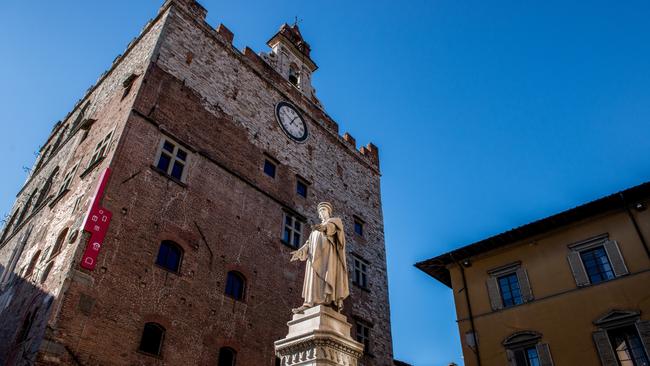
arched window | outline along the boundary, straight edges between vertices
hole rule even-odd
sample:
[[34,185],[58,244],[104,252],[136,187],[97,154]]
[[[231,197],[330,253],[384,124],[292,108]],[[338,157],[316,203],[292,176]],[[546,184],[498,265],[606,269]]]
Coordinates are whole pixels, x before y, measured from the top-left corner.
[[170,271],[178,273],[180,268],[183,252],[182,248],[176,243],[172,241],[166,240],[161,242],[161,243],[156,261],[156,264]]
[[34,199],[38,192],[38,189],[35,189],[29,197],[23,208],[23,209],[18,219],[16,224],[18,225],[23,222],[25,218],[27,213],[30,209],[32,203]]
[[19,212],[20,212],[20,208],[14,212],[14,213],[6,224],[4,228],[4,230],[1,236],[0,237],[0,243],[4,242],[4,241],[11,229],[17,217]]
[[65,228],[60,232],[52,249],[49,256],[50,259],[59,254],[61,251],[67,237],[68,232],[69,228]]
[[218,366],[235,366],[236,364],[236,351],[233,349],[229,347],[222,347],[219,351],[219,355]]
[[245,277],[241,273],[234,271],[230,271],[227,275],[225,294],[235,299],[240,301],[244,299],[245,289]]
[[38,171],[47,158],[47,156],[50,150],[51,146],[47,146],[49,147],[41,154],[37,163],[33,171],[34,172]]
[[31,276],[41,254],[40,250],[35,253],[30,262],[28,266],[24,275],[25,278],[29,278]]
[[300,75],[298,68],[293,62],[289,67],[289,75],[288,79],[293,85],[297,86],[299,85],[299,81]]
[[146,323],[144,327],[140,343],[139,350],[142,352],[154,355],[160,355],[162,348],[163,341],[165,333],[165,328],[161,325],[157,323]]
[[40,284],[43,284],[47,279],[51,271],[54,264],[53,260],[52,262],[49,263],[43,272],[40,279]]
[[34,208],[36,208],[40,207],[47,197],[51,189],[53,181],[59,170],[59,167],[56,167],[50,175],[45,183],[42,188],[41,191],[40,195],[39,195]]

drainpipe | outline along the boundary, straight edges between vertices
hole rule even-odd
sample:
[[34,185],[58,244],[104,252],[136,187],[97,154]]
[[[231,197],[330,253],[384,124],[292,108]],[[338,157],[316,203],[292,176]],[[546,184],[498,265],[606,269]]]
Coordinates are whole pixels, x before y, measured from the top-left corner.
[[650,249],[647,242],[644,237],[636,220],[633,214],[628,205],[622,192],[618,194],[627,213],[643,246],[648,257],[650,260]]
[[470,323],[470,328],[472,336],[474,341],[475,347],[474,354],[475,352],[477,362],[477,366],[481,366],[481,361],[478,342],[476,334],[474,319],[470,300],[468,290],[467,282],[463,264],[455,260],[452,253],[450,253],[450,259],[458,265],[460,269],[463,286],[463,290],[465,293],[465,298],[468,310],[468,316]]

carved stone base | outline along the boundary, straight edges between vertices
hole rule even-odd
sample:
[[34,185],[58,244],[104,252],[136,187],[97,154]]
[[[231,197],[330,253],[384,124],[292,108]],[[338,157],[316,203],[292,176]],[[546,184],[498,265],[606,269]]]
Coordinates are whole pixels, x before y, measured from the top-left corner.
[[363,345],[353,340],[350,335],[351,324],[348,323],[345,316],[326,306],[317,306],[306,310],[301,314],[295,314],[292,320],[287,323],[289,327],[289,334],[283,339],[275,342],[275,353],[281,360],[281,366],[330,366],[334,365],[345,366],[357,366],[358,360],[363,354]]

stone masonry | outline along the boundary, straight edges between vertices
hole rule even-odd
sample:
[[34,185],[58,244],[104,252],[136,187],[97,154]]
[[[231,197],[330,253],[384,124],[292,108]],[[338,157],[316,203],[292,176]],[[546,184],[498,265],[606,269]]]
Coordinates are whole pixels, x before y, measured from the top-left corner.
[[[392,365],[392,353],[378,151],[373,144],[357,149],[350,134],[339,135],[338,126],[325,112],[311,90],[304,94],[249,47],[241,51],[232,46],[233,34],[222,25],[215,29],[205,22],[206,10],[193,0],[168,0],[153,19],[51,134],[17,199],[0,241],[0,364],[167,365],[216,364],[222,346],[237,351],[236,365],[271,366],[276,364],[273,343],[285,335],[291,308],[300,305],[304,263],[289,263],[290,247],[281,241],[285,212],[304,219],[303,236],[318,219],[315,207],[319,201],[329,200],[347,227],[349,258],[359,257],[368,264],[368,289],[352,285],[344,315],[370,328],[369,353],[360,360],[361,365]],[[108,167],[112,172],[102,204],[114,214],[94,271],[83,270],[79,264],[89,236],[81,229],[100,174]],[[172,179],[155,168],[155,160],[162,138],[170,138],[189,152],[185,180]],[[286,100],[298,109],[308,125],[309,137],[304,143],[295,143],[284,134],[275,118],[275,104]],[[184,249],[179,273],[172,273],[154,263],[162,240],[173,240]],[[159,357],[137,351],[146,322],[158,323],[166,329]],[[235,270],[246,278],[245,298],[238,301],[224,294],[227,272]],[[263,173],[265,158],[278,163],[275,179]],[[309,185],[306,198],[296,194],[297,178]],[[354,234],[354,220],[363,221],[363,235]],[[105,149],[95,154],[102,141],[107,141]]]

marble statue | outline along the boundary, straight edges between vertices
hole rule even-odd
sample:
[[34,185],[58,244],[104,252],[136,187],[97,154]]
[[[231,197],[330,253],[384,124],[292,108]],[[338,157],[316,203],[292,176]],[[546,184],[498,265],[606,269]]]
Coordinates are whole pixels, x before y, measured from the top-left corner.
[[340,313],[343,308],[343,300],[349,296],[349,290],[344,229],[342,220],[332,216],[333,207],[330,203],[322,202],[317,207],[321,223],[312,227],[312,231],[306,243],[299,249],[291,253],[291,261],[306,261],[306,267],[302,295],[304,302],[302,306],[292,310],[297,314],[301,313],[310,308],[320,305],[324,305],[332,307]]

